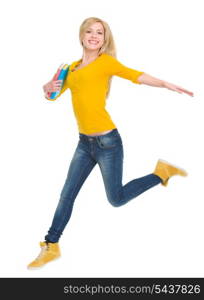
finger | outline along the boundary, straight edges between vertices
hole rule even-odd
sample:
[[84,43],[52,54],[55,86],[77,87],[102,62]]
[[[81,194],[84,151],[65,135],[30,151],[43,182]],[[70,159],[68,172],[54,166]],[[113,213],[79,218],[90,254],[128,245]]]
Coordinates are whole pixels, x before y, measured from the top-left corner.
[[179,88],[180,91],[185,93],[191,96],[193,96],[193,92],[187,90],[182,88]]
[[189,90],[188,92],[187,90],[182,88],[178,88],[179,90],[183,92],[187,92],[188,94]]
[[52,79],[53,81],[56,77],[57,73],[55,73]]
[[184,92],[192,94],[193,93],[181,87],[177,86],[178,89]]
[[185,93],[189,95],[189,96],[193,96],[195,95],[191,92],[186,90],[178,90],[179,93]]
[[193,96],[193,93],[189,91],[185,91],[185,93],[191,96]]
[[60,87],[62,84],[63,83],[55,83],[55,86]]

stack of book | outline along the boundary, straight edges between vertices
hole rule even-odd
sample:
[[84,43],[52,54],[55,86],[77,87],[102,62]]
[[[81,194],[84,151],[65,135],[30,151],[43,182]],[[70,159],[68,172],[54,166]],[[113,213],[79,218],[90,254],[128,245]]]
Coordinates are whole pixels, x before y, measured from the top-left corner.
[[[61,64],[54,76],[52,80],[62,80],[62,82],[61,89],[62,89],[64,82],[68,74],[69,68],[68,64]],[[50,92],[48,93],[48,97],[49,99],[53,99],[54,100],[57,96],[58,94],[59,96],[60,91],[55,91],[57,92]]]

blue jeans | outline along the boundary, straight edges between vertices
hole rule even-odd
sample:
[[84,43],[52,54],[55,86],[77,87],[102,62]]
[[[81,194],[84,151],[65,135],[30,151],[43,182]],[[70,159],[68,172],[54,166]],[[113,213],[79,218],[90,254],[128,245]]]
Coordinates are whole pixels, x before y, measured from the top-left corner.
[[74,202],[77,195],[84,182],[96,164],[98,163],[101,171],[107,197],[108,200],[113,206],[118,207],[123,205],[147,190],[162,182],[162,180],[156,174],[150,174],[140,178],[132,180],[124,185],[122,184],[123,164],[123,146],[121,137],[117,129],[113,129],[112,131],[104,135],[91,137],[81,133],[79,133],[79,141],[70,164],[66,180],[60,195],[60,199],[53,218],[52,224],[44,240],[46,240],[54,243],[58,241],[71,216]]

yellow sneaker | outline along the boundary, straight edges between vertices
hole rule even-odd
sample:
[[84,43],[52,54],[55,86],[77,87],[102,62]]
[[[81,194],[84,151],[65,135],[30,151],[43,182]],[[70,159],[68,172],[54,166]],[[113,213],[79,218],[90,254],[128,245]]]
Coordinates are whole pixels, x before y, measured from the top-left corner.
[[158,160],[154,173],[155,175],[159,176],[162,180],[162,185],[167,186],[169,178],[173,176],[174,175],[187,176],[187,172],[184,170],[170,164],[169,163],[162,160]]
[[58,243],[52,243],[40,242],[41,251],[37,258],[27,266],[28,268],[28,269],[41,267],[42,266],[51,261],[61,256],[59,245]]

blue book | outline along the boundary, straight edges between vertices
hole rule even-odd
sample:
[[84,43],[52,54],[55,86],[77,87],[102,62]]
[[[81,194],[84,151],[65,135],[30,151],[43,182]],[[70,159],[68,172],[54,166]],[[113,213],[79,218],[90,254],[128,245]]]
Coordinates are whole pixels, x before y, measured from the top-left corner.
[[[68,74],[69,68],[68,64],[65,64],[59,73],[58,77],[54,80],[63,80],[62,83],[61,89],[62,88],[64,84],[64,80],[65,81]],[[49,98],[51,99],[55,99],[57,96],[58,94],[59,96],[60,91],[55,91],[57,92],[52,92]]]

